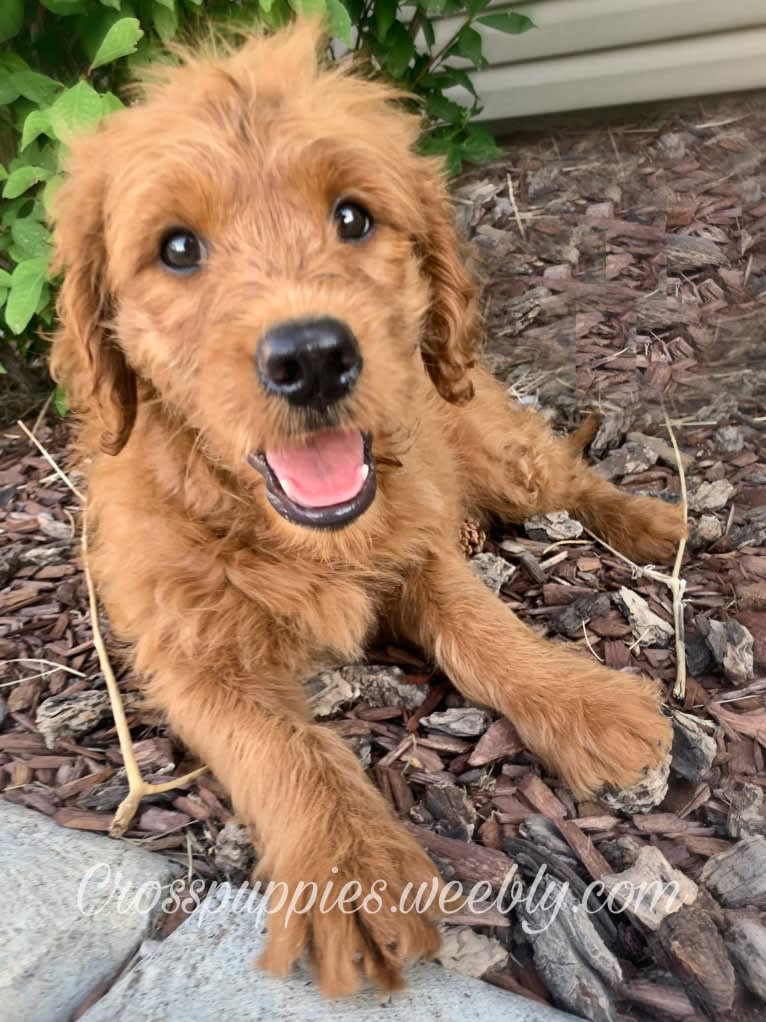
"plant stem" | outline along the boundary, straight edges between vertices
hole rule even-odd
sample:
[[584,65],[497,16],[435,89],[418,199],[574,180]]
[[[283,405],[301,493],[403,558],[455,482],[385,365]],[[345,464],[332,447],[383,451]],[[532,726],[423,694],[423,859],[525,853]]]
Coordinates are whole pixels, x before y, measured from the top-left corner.
[[445,55],[456,41],[464,29],[470,27],[474,18],[471,14],[466,20],[441,49],[434,55],[430,56],[429,60],[415,79],[414,86],[416,88],[424,76],[429,73],[444,59]]

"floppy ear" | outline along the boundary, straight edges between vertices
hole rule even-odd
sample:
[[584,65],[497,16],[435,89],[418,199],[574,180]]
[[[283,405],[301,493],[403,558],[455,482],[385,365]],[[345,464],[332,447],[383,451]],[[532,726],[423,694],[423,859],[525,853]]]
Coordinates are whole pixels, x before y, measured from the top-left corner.
[[424,271],[430,280],[431,289],[430,304],[426,319],[422,347],[423,360],[434,384],[443,398],[453,403],[466,403],[473,395],[473,386],[466,373],[474,364],[480,341],[482,329],[477,286],[465,268],[465,246],[458,237],[452,205],[444,181],[440,161],[420,160],[421,180],[421,207],[425,220],[425,231],[419,243]]
[[70,167],[70,177],[57,194],[54,203],[55,265],[65,271],[57,302],[57,310],[60,326],[52,341],[51,370],[54,378],[64,386],[73,405],[83,410],[96,401],[104,427],[99,446],[106,454],[117,455],[127,441],[136,417],[137,395],[136,378],[111,332],[112,302],[106,283],[106,255],[103,214],[105,183],[103,152],[97,153],[94,146],[86,143]]

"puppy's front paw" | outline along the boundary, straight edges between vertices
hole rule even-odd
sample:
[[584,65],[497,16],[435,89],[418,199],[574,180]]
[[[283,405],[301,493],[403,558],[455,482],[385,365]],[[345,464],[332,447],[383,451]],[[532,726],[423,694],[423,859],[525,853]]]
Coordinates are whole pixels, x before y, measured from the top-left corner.
[[637,563],[667,564],[674,559],[680,540],[687,535],[687,530],[683,505],[671,504],[655,498],[633,498],[629,503],[622,531],[623,538],[620,547],[622,552]]
[[658,691],[655,684],[646,680],[597,667],[570,685],[571,697],[557,712],[555,729],[551,727],[551,715],[542,724],[543,744],[532,735],[522,737],[562,778],[577,796],[595,795],[604,789],[627,789],[635,786],[666,757],[672,741],[671,722],[660,712]]
[[[438,950],[440,940],[434,921],[441,882],[432,863],[410,836],[394,822],[372,818],[367,810],[358,818],[339,819],[337,841],[305,847],[279,860],[273,879],[284,883],[289,894],[280,908],[269,916],[267,947],[257,964],[282,977],[294,963],[306,950],[323,996],[333,997],[351,994],[357,989],[361,972],[385,992],[403,987],[402,968],[407,961],[430,957]],[[430,911],[417,911],[412,904],[419,889],[431,896]]]

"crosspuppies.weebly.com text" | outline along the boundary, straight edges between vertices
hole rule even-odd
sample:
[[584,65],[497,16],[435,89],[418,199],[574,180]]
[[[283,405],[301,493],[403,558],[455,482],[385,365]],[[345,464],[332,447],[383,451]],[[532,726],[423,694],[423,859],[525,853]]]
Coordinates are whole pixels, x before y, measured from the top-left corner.
[[670,912],[682,904],[677,882],[659,880],[636,884],[624,880],[608,887],[597,879],[575,898],[568,882],[554,879],[542,865],[533,878],[521,878],[515,865],[510,868],[499,888],[484,880],[469,887],[459,881],[407,884],[394,897],[382,878],[364,887],[357,879],[340,877],[338,868],[333,866],[330,878],[321,882],[301,880],[289,886],[281,881],[235,885],[228,882],[207,884],[203,881],[178,879],[164,885],[154,879],[137,887],[126,883],[120,872],[107,863],[96,863],[85,872],[78,889],[78,908],[85,916],[113,913],[194,912],[199,925],[210,915],[245,912],[259,920],[273,915],[286,925],[292,916],[310,913],[418,913],[439,916],[449,923],[449,917],[468,912],[478,921],[482,915],[496,909],[503,913],[523,908],[523,930],[532,935],[552,926],[565,904],[590,915],[604,908],[616,914],[639,904],[650,910],[662,901]]

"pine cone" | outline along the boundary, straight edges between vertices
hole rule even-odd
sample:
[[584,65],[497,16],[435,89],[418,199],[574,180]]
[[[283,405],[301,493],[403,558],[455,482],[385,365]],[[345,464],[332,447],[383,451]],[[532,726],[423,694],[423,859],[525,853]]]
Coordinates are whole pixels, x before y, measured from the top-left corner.
[[477,519],[470,518],[466,518],[461,525],[459,539],[461,549],[466,556],[470,557],[482,552],[486,539],[486,533]]

